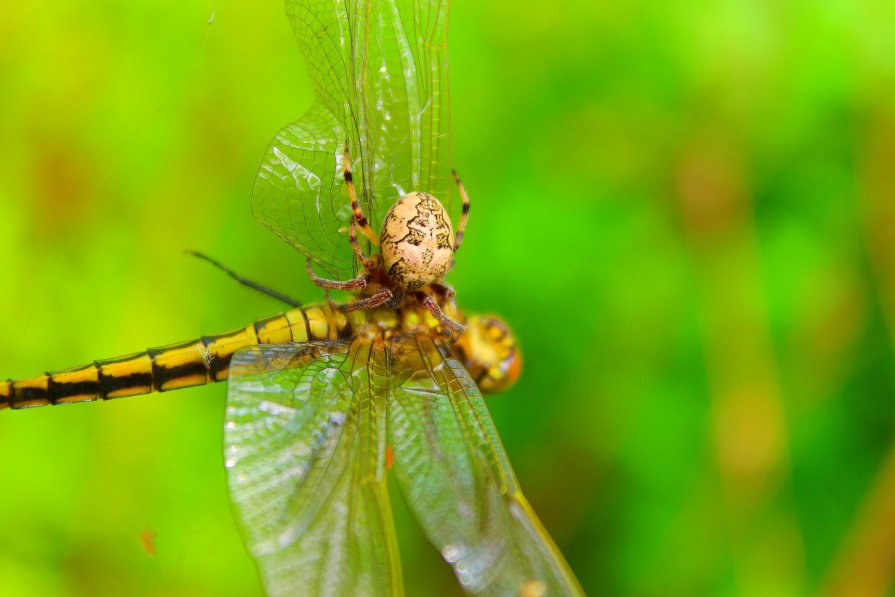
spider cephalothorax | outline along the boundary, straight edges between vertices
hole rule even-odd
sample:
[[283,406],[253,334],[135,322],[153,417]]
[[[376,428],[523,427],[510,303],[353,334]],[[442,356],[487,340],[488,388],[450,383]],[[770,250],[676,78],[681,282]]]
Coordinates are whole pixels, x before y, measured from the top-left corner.
[[[343,311],[374,308],[383,305],[398,309],[409,296],[425,307],[447,328],[458,333],[463,331],[463,326],[445,314],[442,309],[443,302],[452,300],[455,292],[441,281],[453,265],[453,256],[461,244],[469,210],[469,199],[459,178],[454,174],[463,203],[462,211],[456,235],[454,235],[449,215],[437,198],[425,192],[413,192],[400,198],[385,215],[381,234],[376,236],[362,210],[356,196],[350,167],[349,152],[346,146],[344,157],[344,176],[349,193],[353,214],[348,238],[363,267],[362,273],[352,280],[342,281],[320,279],[311,269],[311,261],[307,262],[308,273],[315,284],[325,289],[358,290],[359,300],[339,307]],[[380,253],[368,257],[363,252],[357,240],[356,231],[358,227],[373,245],[380,247]]]

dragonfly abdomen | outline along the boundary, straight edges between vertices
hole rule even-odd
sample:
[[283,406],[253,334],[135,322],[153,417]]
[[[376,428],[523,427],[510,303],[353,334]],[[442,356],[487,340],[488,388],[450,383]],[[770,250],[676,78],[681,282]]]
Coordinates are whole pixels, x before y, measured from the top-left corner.
[[277,316],[256,321],[242,328],[222,334],[202,337],[197,340],[180,343],[111,359],[94,361],[90,364],[62,371],[51,372],[29,379],[0,382],[0,408],[22,408],[118,398],[188,387],[224,380],[228,377],[231,356],[239,349],[251,345],[343,339],[351,335],[351,326],[343,313],[324,305],[305,309],[297,308]]

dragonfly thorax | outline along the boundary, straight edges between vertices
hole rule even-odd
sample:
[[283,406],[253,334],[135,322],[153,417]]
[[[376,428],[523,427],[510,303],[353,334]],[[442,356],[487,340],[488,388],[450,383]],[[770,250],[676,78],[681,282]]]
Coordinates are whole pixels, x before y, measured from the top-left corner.
[[449,216],[438,199],[427,193],[414,192],[403,197],[386,213],[380,238],[382,265],[389,277],[396,286],[409,290],[417,290],[442,280],[452,265],[454,238]]
[[[399,308],[382,307],[352,316],[353,334],[374,338],[378,337],[386,340],[392,337],[417,334],[430,335],[439,335],[443,333],[440,322],[433,314],[420,304],[412,301],[407,301]],[[458,320],[464,319],[463,315],[459,312],[453,302],[440,301],[439,307],[449,316]]]

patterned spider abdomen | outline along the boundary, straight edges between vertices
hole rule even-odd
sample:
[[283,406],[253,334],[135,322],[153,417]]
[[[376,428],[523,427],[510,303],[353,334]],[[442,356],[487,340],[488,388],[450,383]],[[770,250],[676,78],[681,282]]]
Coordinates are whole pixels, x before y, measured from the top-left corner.
[[449,269],[452,261],[454,238],[449,216],[439,201],[433,196],[426,193],[415,192],[404,196],[390,209],[385,218],[380,240],[383,265],[390,279],[399,287],[410,290],[416,290],[442,280]]

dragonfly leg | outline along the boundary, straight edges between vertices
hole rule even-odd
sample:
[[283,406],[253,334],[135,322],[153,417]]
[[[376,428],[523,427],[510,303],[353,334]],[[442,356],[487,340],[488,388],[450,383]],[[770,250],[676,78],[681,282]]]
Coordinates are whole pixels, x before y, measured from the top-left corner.
[[350,312],[361,309],[372,309],[386,304],[394,300],[395,296],[394,292],[388,288],[383,288],[370,296],[352,303],[337,306],[343,312]]
[[421,304],[436,317],[441,324],[452,331],[459,334],[465,330],[464,326],[447,315],[443,312],[437,302],[427,293],[420,291],[414,293],[417,300]]
[[273,290],[265,287],[240,275],[216,260],[202,253],[195,251],[186,251],[187,254],[197,257],[213,265],[225,273],[240,284],[253,289],[285,303],[293,307],[302,307],[300,302]]
[[357,198],[353,182],[353,177],[350,168],[350,160],[348,143],[346,142],[343,158],[344,172],[344,177],[349,193],[352,208],[355,220],[363,233],[375,247],[380,245],[378,236],[374,233],[362,211]]
[[457,184],[462,201],[462,209],[454,244],[454,252],[456,253],[462,243],[470,209],[470,201],[460,178],[455,170],[452,170],[452,174]]
[[339,290],[348,290],[362,288],[368,285],[369,281],[369,275],[365,273],[358,277],[351,280],[343,281],[328,280],[319,277],[313,272],[310,257],[306,262],[306,266],[308,274],[314,284],[321,288]]

